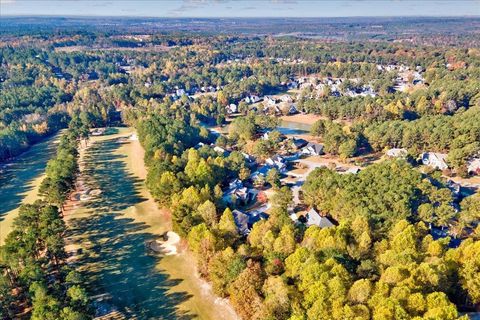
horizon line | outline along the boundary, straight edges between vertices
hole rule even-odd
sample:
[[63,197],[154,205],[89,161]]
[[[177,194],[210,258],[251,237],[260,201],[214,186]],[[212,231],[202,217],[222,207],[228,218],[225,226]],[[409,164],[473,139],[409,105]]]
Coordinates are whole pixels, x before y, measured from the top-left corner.
[[204,16],[183,16],[179,17],[169,16],[163,16],[119,15],[73,15],[55,14],[47,15],[25,14],[2,14],[3,19],[4,17],[12,18],[18,17],[45,18],[53,17],[66,18],[133,18],[156,19],[285,19],[289,18],[298,19],[341,18],[415,18],[480,18],[480,14],[476,15],[398,15],[381,15],[359,16],[302,16],[280,16],[276,17],[270,16],[257,16],[253,17],[239,16],[214,16],[210,17]]

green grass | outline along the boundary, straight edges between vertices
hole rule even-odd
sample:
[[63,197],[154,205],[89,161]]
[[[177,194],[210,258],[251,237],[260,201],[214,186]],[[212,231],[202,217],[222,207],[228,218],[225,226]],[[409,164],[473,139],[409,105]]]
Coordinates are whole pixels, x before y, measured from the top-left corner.
[[146,189],[144,183],[145,169],[143,163],[143,152],[136,141],[121,145],[115,142],[118,137],[130,133],[130,129],[120,128],[118,134],[94,138],[95,142],[82,157],[84,165],[85,181],[88,186],[102,189],[101,196],[93,200],[83,202],[81,208],[68,213],[69,243],[73,243],[73,248],[81,246],[83,250],[77,263],[88,282],[88,288],[92,294],[102,296],[108,305],[113,305],[129,318],[150,319],[189,319],[193,318],[210,319],[232,319],[227,309],[215,303],[215,297],[203,292],[199,281],[194,275],[193,263],[190,257],[184,254],[176,256],[164,257],[149,254],[145,248],[145,241],[155,239],[170,228],[168,213],[158,208]]
[[0,244],[2,244],[11,229],[14,218],[18,215],[18,209],[21,204],[26,203],[31,203],[38,199],[38,188],[43,178],[47,161],[55,154],[57,142],[59,136],[58,134],[32,146],[29,150],[28,150],[7,164],[4,170],[0,175]]

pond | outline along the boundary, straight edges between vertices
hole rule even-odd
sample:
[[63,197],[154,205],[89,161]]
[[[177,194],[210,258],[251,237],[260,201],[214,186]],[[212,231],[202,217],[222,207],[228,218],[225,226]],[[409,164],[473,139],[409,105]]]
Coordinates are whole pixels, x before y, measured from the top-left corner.
[[278,126],[276,130],[277,130],[281,133],[287,135],[308,134],[312,125],[303,123],[290,121],[282,120],[281,121],[279,127]]

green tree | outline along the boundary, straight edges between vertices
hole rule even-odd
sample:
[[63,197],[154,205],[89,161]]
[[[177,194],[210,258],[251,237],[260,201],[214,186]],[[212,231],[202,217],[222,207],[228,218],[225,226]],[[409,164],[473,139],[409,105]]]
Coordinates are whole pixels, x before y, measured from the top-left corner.
[[279,188],[281,184],[280,179],[280,175],[277,169],[276,168],[272,168],[267,172],[266,181],[275,189]]

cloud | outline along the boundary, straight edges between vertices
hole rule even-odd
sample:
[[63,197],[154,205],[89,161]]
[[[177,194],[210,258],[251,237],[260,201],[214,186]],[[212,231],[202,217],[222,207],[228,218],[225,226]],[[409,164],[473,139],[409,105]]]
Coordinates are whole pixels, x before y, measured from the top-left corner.
[[0,0],[0,5],[6,5],[15,3],[15,0]]

